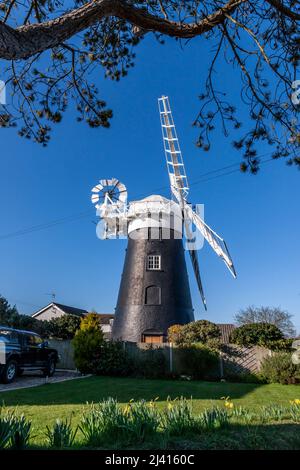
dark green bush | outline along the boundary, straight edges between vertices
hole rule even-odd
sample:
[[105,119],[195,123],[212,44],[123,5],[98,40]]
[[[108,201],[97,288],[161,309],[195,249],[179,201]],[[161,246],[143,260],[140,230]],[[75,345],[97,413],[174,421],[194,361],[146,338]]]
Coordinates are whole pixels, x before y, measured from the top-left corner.
[[218,374],[219,355],[217,351],[211,348],[200,343],[195,343],[195,344],[185,347],[178,348],[175,353],[178,357],[180,363],[180,367],[184,373],[186,375],[190,376],[195,379],[201,379],[212,378]]
[[295,383],[299,381],[300,373],[300,366],[292,363],[291,354],[287,352],[276,352],[271,356],[264,359],[261,365],[261,374],[264,379],[269,383],[275,383],[288,384]]
[[292,351],[292,344],[294,340],[293,338],[284,338],[279,340],[273,341],[272,341],[268,344],[267,342],[267,347],[272,350],[275,351],[285,351],[287,352]]
[[284,339],[283,335],[280,329],[276,326],[272,324],[268,323],[249,323],[235,329],[231,334],[230,338],[230,342],[236,344],[243,346],[254,346],[254,345],[266,347],[272,349],[272,346],[278,345],[278,342]]
[[162,378],[168,375],[168,365],[165,354],[161,351],[150,346],[147,350],[140,350],[138,355],[134,358],[134,365],[133,374],[140,377],[149,378]]
[[124,376],[130,375],[133,371],[133,361],[129,357],[125,350],[124,352],[123,344],[119,342],[108,341],[103,343],[99,349],[94,353],[91,363],[93,373],[97,375]]

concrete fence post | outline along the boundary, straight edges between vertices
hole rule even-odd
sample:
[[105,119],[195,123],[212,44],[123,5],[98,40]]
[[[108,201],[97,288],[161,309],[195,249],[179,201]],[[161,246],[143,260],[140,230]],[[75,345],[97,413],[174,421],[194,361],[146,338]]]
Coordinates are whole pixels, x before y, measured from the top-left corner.
[[169,367],[171,374],[173,371],[173,349],[171,341],[169,344]]
[[223,356],[221,350],[219,353],[219,357],[220,373],[220,379],[223,379],[224,377],[224,371]]

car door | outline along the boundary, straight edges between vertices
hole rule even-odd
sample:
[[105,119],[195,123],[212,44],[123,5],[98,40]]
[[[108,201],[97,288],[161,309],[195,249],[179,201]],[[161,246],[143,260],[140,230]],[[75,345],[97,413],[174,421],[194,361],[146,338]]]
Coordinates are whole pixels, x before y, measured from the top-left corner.
[[47,360],[47,352],[44,346],[44,340],[38,335],[34,335],[34,344],[36,349],[35,350],[35,365],[38,366],[42,366],[46,364]]
[[33,367],[37,366],[39,349],[36,343],[35,339],[35,335],[28,333],[24,334],[23,333],[22,364],[26,367]]

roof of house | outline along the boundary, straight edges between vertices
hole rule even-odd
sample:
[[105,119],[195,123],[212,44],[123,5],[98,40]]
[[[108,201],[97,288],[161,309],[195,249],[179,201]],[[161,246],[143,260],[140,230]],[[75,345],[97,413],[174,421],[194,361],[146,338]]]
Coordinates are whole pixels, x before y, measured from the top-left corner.
[[73,315],[82,317],[84,315],[88,313],[86,310],[61,304],[54,302],[52,302],[46,306],[36,312],[32,314],[32,318],[37,316],[49,308],[53,306],[57,307],[60,310],[65,314]]
[[221,334],[221,342],[224,344],[229,344],[229,342],[230,336],[232,332],[236,327],[234,324],[217,324],[218,328],[219,327]]
[[[56,302],[52,302],[46,306],[36,312],[32,314],[32,317],[37,317],[42,313],[49,308],[53,306],[57,308],[63,312],[64,314],[73,315],[81,317],[89,313],[87,310],[61,304]],[[110,320],[114,318],[114,314],[104,313],[97,313],[95,312],[100,318],[102,324],[109,324]]]
[[100,318],[102,324],[110,324],[110,320],[114,319],[114,314],[102,313],[96,313],[96,314],[101,317]]

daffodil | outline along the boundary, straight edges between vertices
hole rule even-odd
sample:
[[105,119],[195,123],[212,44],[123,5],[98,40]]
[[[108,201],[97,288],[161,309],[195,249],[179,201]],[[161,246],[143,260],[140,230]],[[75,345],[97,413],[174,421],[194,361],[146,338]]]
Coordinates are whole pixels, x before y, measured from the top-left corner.
[[232,402],[228,402],[227,407],[231,409],[235,406],[234,405]]
[[127,404],[125,407],[123,413],[124,411],[124,415],[128,415],[130,413],[131,409],[130,404]]
[[293,399],[295,400],[290,400],[290,404],[293,405],[300,405],[300,399]]

